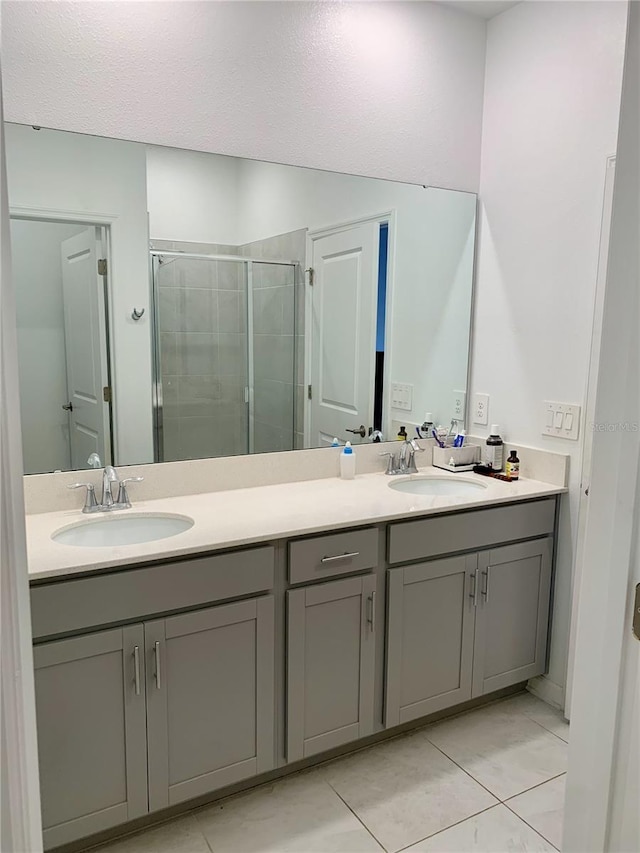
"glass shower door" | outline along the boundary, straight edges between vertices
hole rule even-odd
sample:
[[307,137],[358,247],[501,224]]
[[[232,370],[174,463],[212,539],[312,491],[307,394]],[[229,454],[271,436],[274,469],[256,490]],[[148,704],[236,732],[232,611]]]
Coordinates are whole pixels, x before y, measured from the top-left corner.
[[152,265],[155,312],[155,395],[156,461],[173,461],[244,454],[249,452],[247,298],[247,262],[236,259],[152,252]]
[[259,261],[252,261],[249,265],[248,281],[249,315],[249,385],[252,390],[249,425],[251,452],[262,452],[291,450],[295,448],[296,352],[296,285],[294,264]]

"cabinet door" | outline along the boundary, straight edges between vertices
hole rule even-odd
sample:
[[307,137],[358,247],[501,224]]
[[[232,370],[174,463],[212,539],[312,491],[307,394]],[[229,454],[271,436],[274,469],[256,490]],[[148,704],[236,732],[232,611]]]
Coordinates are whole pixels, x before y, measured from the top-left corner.
[[478,557],[478,604],[476,614],[473,696],[479,696],[528,679],[545,672],[551,577],[551,553],[552,539],[546,538],[481,552]]
[[125,822],[147,813],[145,688],[143,666],[144,640],[142,624],[42,644],[34,648],[35,680],[40,778],[45,847],[53,847]]
[[386,675],[385,726],[390,727],[438,711],[471,698],[473,656],[474,588],[477,555],[473,554],[422,563],[390,570],[388,574],[388,613]]
[[274,765],[274,597],[267,596],[210,608],[144,624],[147,666],[147,702],[149,785],[149,804],[152,811],[184,801],[271,769]]
[[287,732],[287,756],[289,761],[298,760],[365,736],[373,731],[374,668],[375,656],[375,576],[368,575],[288,591]]

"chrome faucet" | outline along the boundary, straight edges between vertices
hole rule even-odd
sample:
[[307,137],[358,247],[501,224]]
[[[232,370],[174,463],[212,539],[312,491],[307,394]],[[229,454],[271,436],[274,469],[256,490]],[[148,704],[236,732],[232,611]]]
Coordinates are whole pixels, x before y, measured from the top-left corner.
[[[141,482],[144,477],[131,477],[120,480],[116,470],[112,465],[106,465],[102,473],[102,491],[101,502],[98,503],[95,494],[95,486],[91,483],[77,483],[69,485],[69,489],[86,488],[86,498],[82,512],[86,514],[91,513],[111,511],[130,508],[131,504],[126,487],[129,482]],[[97,468],[103,467],[98,453],[92,453],[87,460],[90,467]],[[114,482],[118,485],[118,493],[115,499],[112,490]]]
[[385,473],[388,475],[405,475],[415,473],[419,473],[415,461],[415,456],[416,452],[424,452],[424,448],[420,446],[415,438],[409,438],[404,441],[397,456],[392,452],[384,452],[379,455],[388,457],[387,469]]

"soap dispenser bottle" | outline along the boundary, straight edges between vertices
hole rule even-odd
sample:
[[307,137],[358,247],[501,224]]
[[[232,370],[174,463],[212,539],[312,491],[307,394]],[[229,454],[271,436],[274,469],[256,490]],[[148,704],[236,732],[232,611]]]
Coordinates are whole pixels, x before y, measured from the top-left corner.
[[355,475],[356,461],[354,452],[350,442],[348,440],[340,455],[340,475],[342,479],[354,479]]

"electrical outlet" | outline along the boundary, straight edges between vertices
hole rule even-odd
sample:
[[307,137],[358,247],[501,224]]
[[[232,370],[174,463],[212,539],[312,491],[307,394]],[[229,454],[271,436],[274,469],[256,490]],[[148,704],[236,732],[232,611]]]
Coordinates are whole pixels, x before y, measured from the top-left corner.
[[392,383],[391,390],[391,404],[393,408],[410,411],[412,408],[412,401],[413,387],[411,384],[401,383]]
[[473,398],[473,423],[481,425],[487,425],[489,416],[489,395],[485,394],[476,393]]
[[458,420],[464,420],[466,407],[466,393],[463,391],[459,391],[453,390],[453,402],[452,417]]

